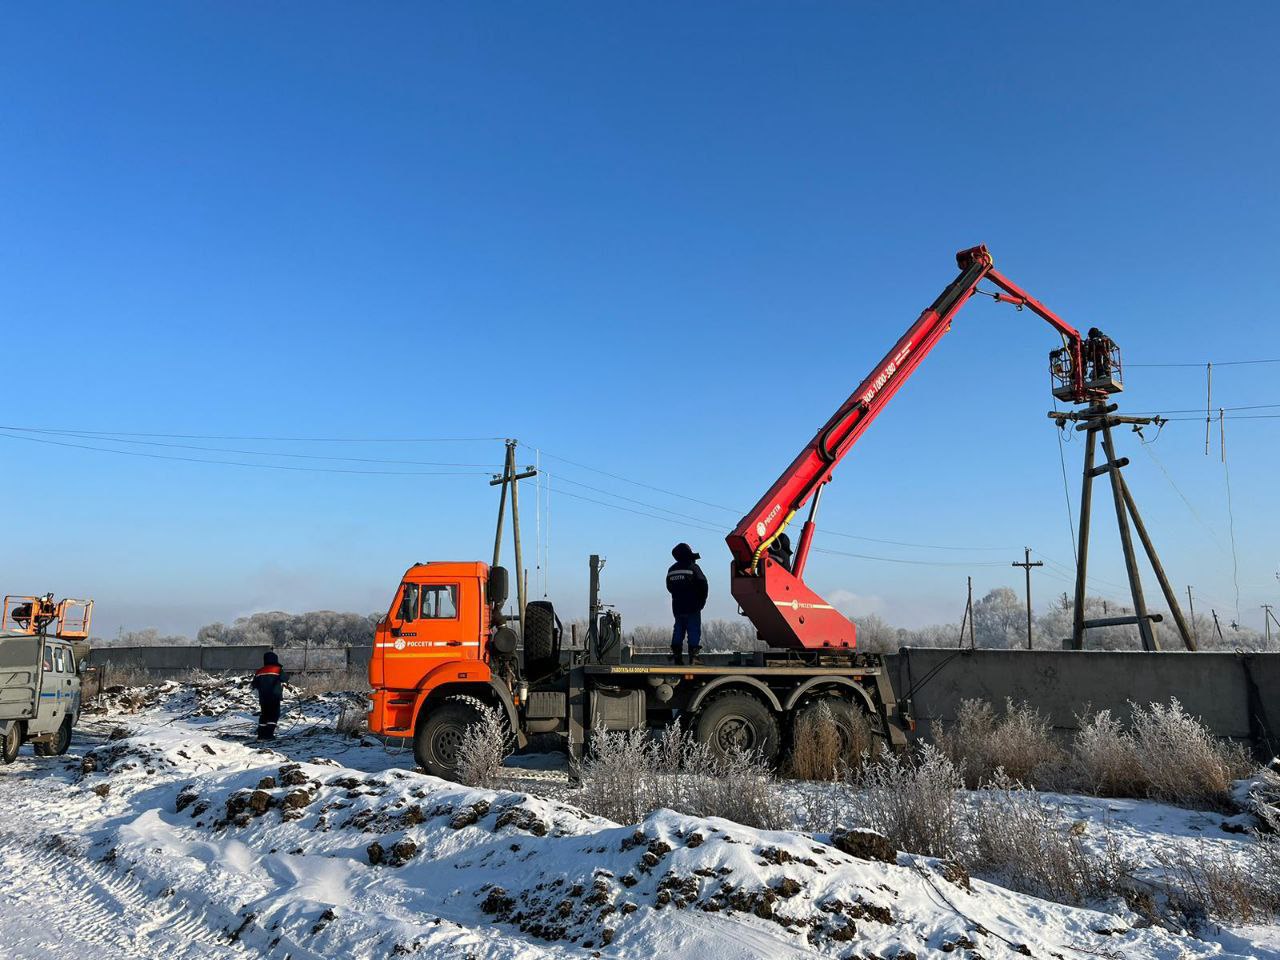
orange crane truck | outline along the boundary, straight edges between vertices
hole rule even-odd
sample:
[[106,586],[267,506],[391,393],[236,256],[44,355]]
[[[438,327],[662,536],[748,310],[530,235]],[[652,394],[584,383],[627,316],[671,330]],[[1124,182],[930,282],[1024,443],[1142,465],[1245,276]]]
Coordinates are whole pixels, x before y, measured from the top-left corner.
[[[712,658],[699,665],[676,665],[657,657],[620,662],[621,619],[597,605],[598,564],[592,560],[592,601],[585,649],[561,652],[561,626],[549,601],[531,602],[512,620],[503,615],[508,589],[506,570],[480,562],[417,563],[406,571],[377,630],[369,672],[373,694],[368,726],[374,734],[413,739],[416,762],[434,776],[454,777],[463,734],[485,704],[501,711],[517,743],[524,746],[531,734],[564,734],[571,757],[581,757],[591,731],[660,727],[678,720],[715,751],[754,750],[772,761],[787,749],[805,715],[824,706],[831,712],[846,747],[901,748],[911,728],[909,694],[896,698],[882,659],[856,650],[856,626],[803,582],[822,490],[840,461],[948,329],[957,311],[977,292],[1033,312],[1057,329],[1064,343],[1049,354],[1054,396],[1072,403],[1094,403],[1121,389],[1119,356],[1111,340],[1095,330],[1088,339],[997,271],[985,245],[957,253],[960,273],[872,371],[728,536],[732,593],[768,650]],[[785,528],[807,503],[810,509],[793,556]],[[995,284],[997,292],[977,289],[983,279]]]

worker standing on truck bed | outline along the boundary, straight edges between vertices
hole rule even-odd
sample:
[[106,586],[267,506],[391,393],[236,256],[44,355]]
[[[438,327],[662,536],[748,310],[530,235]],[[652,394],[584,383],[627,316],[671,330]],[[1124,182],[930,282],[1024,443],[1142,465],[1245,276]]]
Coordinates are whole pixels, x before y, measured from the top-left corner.
[[273,740],[280,715],[285,677],[282,671],[278,656],[274,651],[268,651],[263,654],[264,665],[256,671],[252,684],[258,694],[260,707],[258,732],[258,740]]
[[676,562],[670,567],[666,576],[666,586],[672,598],[672,610],[674,618],[671,663],[682,664],[684,641],[687,635],[690,664],[701,663],[699,656],[701,637],[701,611],[705,606],[708,595],[708,581],[696,561],[701,557],[686,543],[681,542],[673,548],[672,555]]

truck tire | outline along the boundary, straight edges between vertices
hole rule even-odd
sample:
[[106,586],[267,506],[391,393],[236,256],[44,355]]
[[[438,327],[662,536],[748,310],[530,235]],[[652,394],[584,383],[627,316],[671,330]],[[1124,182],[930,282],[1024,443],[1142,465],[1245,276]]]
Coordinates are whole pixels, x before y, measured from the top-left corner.
[[555,656],[555,641],[556,627],[555,614],[550,604],[540,601],[530,601],[525,608],[525,622],[523,627],[524,652],[526,664],[541,663],[552,660]]
[[39,756],[52,756],[65,754],[69,748],[71,739],[72,727],[70,718],[67,718],[49,741],[33,743],[33,750]]
[[794,717],[793,738],[803,727],[806,720],[814,718],[825,704],[837,731],[840,741],[840,756],[854,767],[861,766],[861,755],[865,751],[871,760],[875,760],[884,749],[884,737],[859,706],[840,697],[829,696],[812,701],[796,712]]
[[714,698],[699,711],[693,734],[697,741],[708,745],[719,759],[735,752],[755,752],[765,761],[771,763],[776,759],[780,745],[779,725],[773,713],[757,699],[747,694],[732,692]]
[[414,739],[414,753],[417,764],[429,774],[446,780],[457,781],[459,753],[464,733],[468,726],[481,720],[477,704],[468,698],[454,697],[424,708],[429,710],[427,718],[419,727]]
[[0,744],[0,763],[7,764],[12,763],[17,757],[23,740],[21,724],[16,721],[10,723]]

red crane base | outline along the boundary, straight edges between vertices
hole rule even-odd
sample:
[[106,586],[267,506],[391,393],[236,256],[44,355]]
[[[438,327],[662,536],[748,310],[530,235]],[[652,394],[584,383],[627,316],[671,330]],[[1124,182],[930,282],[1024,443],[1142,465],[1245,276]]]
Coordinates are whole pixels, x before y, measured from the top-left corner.
[[755,575],[741,575],[735,566],[731,570],[731,591],[743,612],[757,628],[758,636],[771,647],[810,650],[829,648],[856,648],[856,626],[789,571],[766,556],[759,562]]

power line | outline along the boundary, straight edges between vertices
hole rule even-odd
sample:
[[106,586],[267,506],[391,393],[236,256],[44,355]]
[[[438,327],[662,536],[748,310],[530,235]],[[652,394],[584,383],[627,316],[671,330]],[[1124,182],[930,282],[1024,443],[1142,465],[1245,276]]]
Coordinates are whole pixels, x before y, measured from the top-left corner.
[[[1209,360],[1201,362],[1155,363],[1135,363],[1125,362],[1125,367],[1134,368],[1203,368],[1210,364]],[[1226,361],[1222,362],[1216,361],[1211,362],[1213,367],[1224,366],[1264,364],[1280,363],[1280,358],[1271,358],[1269,359],[1261,359]]]
[[[1177,414],[1200,413],[1202,408],[1189,408],[1187,409],[1163,409],[1152,411],[1134,413],[1133,416],[1152,416],[1167,414]],[[1272,409],[1280,408],[1280,403],[1261,404],[1240,406],[1231,406],[1220,408],[1228,412],[1244,410]]]
[[357,475],[404,476],[436,476],[459,477],[491,476],[488,472],[416,471],[368,470],[337,468],[311,467],[187,457],[146,452],[99,447],[39,437],[0,432],[0,437],[36,443],[135,457],[181,462],[223,465],[263,469],[270,469],[294,472],[304,472]]
[[814,547],[813,551],[818,553],[872,561],[913,565],[944,567],[1004,567],[1004,561],[979,561],[975,562],[955,561],[936,561],[883,557]]
[[[529,447],[540,451],[541,455],[564,463],[627,483],[667,495],[742,516],[745,511],[681,494],[619,474],[603,470],[550,453],[544,449]],[[819,532],[827,535],[875,543],[921,549],[931,549],[953,551],[1003,551],[1011,549],[1007,546],[939,545],[870,537],[821,528]],[[560,480],[598,492],[657,510],[705,523],[713,523],[703,518],[690,516],[649,503],[625,497],[568,478],[558,471],[556,475]]]
[[20,428],[0,427],[0,430],[24,430],[29,433],[37,433],[47,436],[56,436],[104,442],[119,443],[240,455],[344,462],[474,468],[492,469],[491,463],[470,463],[425,461],[390,458],[366,458],[296,453],[283,451],[251,450],[172,443],[137,439],[124,439],[104,434],[83,434],[66,431],[48,431],[31,428]]
[[26,431],[57,434],[62,433],[94,436],[137,437],[147,438],[270,442],[322,442],[345,443],[435,443],[504,441],[503,437],[327,437],[221,435],[156,433],[121,431],[100,431],[77,429],[36,428],[15,426],[0,426],[3,430]]

